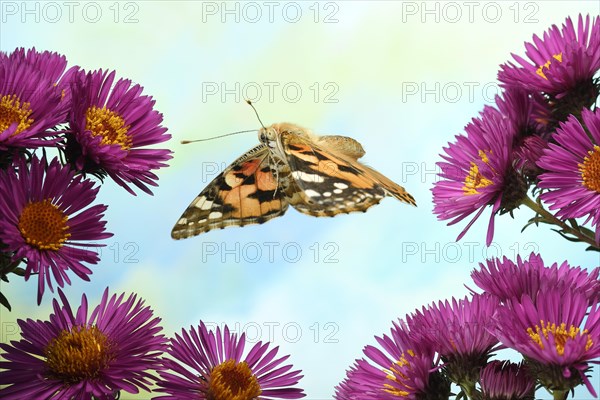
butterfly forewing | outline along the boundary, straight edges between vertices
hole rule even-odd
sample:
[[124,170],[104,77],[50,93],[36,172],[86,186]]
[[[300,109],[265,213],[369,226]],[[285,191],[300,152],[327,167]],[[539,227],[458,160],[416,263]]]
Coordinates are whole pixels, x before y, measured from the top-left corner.
[[175,240],[194,236],[213,229],[263,223],[271,219],[284,214],[288,206],[283,193],[278,189],[277,181],[272,172],[269,151],[266,146],[261,144],[243,155],[235,161],[213,180],[192,202],[184,212],[172,230],[171,235]]
[[296,135],[282,134],[281,138],[287,157],[292,176],[302,195],[298,197],[300,201],[287,199],[298,211],[315,216],[332,216],[342,213],[347,213],[366,210],[379,202],[388,195],[396,197],[400,200],[414,205],[414,200],[401,186],[397,185],[382,175],[355,160],[362,155],[353,149],[350,154],[327,148],[327,142],[322,140],[310,140]]

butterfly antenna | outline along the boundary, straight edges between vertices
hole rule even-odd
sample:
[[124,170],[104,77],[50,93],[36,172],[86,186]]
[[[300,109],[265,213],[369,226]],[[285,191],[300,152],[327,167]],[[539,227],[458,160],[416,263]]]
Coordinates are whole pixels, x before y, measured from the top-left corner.
[[246,100],[247,104],[249,104],[251,106],[255,113],[262,127],[266,129],[261,119],[260,118],[256,109],[250,100]]
[[186,144],[211,140],[215,139],[229,136],[244,133],[252,132],[256,132],[257,130],[255,129],[253,130],[247,130],[235,132],[217,136],[212,137],[203,139],[191,140],[183,140],[182,139],[181,144]]

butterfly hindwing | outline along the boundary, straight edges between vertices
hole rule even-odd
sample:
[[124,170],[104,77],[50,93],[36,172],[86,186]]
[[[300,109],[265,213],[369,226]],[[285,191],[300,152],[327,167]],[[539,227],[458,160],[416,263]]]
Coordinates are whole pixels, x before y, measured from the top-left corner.
[[282,191],[278,189],[278,183],[272,171],[269,151],[265,145],[261,144],[246,153],[235,161],[213,180],[192,202],[184,212],[172,230],[171,235],[175,240],[194,236],[213,229],[263,223],[271,219],[284,214],[288,206]]

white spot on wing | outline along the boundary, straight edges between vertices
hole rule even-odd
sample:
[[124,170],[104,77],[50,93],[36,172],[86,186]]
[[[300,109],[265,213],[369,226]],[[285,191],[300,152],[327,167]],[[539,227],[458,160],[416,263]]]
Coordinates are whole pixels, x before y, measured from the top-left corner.
[[212,211],[208,216],[209,219],[217,219],[222,217],[224,215],[220,212]]
[[213,202],[214,201],[207,200],[202,204],[200,205],[200,209],[203,210],[207,210],[212,208]]
[[324,191],[323,196],[328,197],[329,197],[331,196],[331,192],[325,192]]
[[310,174],[300,171],[294,171],[293,170],[292,175],[294,179],[301,180],[305,182],[314,183],[320,183],[324,181],[323,177],[317,174]]
[[334,188],[333,193],[337,194],[341,194],[342,192],[342,190],[340,189],[335,189]]
[[183,225],[187,224],[188,220],[187,222],[187,218],[180,218],[178,222],[176,223],[179,224]]
[[320,193],[316,192],[317,191],[310,189],[308,189],[304,191],[305,194],[310,197],[320,197],[321,195]]
[[348,188],[348,185],[345,184],[340,182],[336,182],[335,184],[334,182],[334,186],[339,189],[344,189]]

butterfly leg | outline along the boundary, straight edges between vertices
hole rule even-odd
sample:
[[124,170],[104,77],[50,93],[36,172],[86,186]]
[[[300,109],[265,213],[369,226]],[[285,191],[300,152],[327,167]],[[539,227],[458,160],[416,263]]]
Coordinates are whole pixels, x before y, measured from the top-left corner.
[[273,193],[273,198],[275,198],[279,189],[280,185],[279,175],[280,165],[281,160],[277,159],[270,154],[269,155],[269,164],[271,168],[271,171],[275,179],[275,189]]

